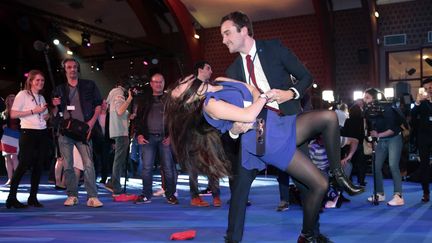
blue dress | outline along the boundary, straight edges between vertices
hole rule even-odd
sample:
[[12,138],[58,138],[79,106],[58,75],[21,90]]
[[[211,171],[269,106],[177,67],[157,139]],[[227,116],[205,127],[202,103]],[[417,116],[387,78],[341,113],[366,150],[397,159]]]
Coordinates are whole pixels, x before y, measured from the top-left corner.
[[[255,169],[262,170],[266,168],[267,163],[285,171],[291,161],[296,148],[296,115],[286,116],[280,116],[269,109],[267,112],[266,125],[265,152],[263,156],[256,155],[256,132],[253,128],[241,136],[241,144],[242,166],[247,169]],[[207,92],[205,96],[205,106],[211,97],[216,100],[221,100],[240,107],[244,107],[244,103],[253,101],[252,95],[246,86],[242,83],[228,82],[218,82],[224,88],[215,92]],[[216,120],[210,117],[207,113],[203,112],[204,116],[208,123],[223,133],[229,131],[233,125],[233,121],[221,120]]]

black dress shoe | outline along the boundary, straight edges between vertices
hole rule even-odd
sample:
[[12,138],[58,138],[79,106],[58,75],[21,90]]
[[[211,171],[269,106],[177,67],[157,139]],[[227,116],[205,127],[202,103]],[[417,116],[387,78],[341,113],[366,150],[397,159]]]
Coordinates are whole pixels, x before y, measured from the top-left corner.
[[332,170],[333,177],[337,184],[343,188],[349,195],[354,196],[352,195],[357,195],[362,193],[366,190],[365,189],[364,187],[357,186],[352,184],[352,183],[345,175],[341,167],[336,169]]
[[55,185],[55,190],[66,190],[66,188],[61,186]]
[[229,238],[225,236],[224,238],[224,242],[227,243],[239,243],[239,241],[229,239]]
[[27,208],[27,205],[21,203],[15,198],[13,199],[7,199],[6,204],[6,206],[8,209],[13,208],[19,209],[23,208]]
[[45,207],[36,199],[38,198],[28,198],[27,204],[29,205],[27,206],[31,206],[39,208]]

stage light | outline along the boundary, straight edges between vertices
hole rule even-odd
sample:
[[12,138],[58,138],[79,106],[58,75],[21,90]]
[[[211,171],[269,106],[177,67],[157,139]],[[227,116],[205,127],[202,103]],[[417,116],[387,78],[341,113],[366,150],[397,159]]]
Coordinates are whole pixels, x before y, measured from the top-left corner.
[[406,70],[406,72],[409,76],[413,75],[416,71],[416,69],[415,68],[411,68],[408,70]]
[[146,66],[148,66],[148,62],[145,60],[144,59],[143,64]]
[[376,10],[374,14],[376,18],[379,18],[379,12],[377,11]]
[[432,59],[428,57],[426,59],[425,57],[425,62],[430,66],[432,67]]
[[66,53],[67,54],[72,56],[73,54],[74,53],[70,50],[67,50]]
[[355,101],[363,98],[363,91],[354,91],[353,94],[353,100]]
[[318,88],[318,85],[315,83],[313,83],[312,86],[314,89]]
[[195,33],[194,36],[195,39],[200,39],[200,36],[199,35]]
[[394,98],[394,89],[392,88],[385,88],[384,91],[384,95],[385,97],[390,99]]
[[332,90],[323,90],[322,93],[322,98],[324,101],[328,101],[329,103],[334,102],[335,98],[334,100],[334,94]]
[[158,64],[159,60],[157,58],[153,58],[151,61],[153,65],[154,63],[154,65]]
[[84,31],[81,35],[82,37],[82,41],[81,45],[84,47],[89,47],[91,46],[91,42],[90,39],[91,35],[89,33],[85,32]]
[[54,45],[59,45],[60,43],[61,42],[57,39],[54,39],[53,42]]
[[101,61],[96,61],[96,71],[100,71],[104,69],[104,62],[100,60]]

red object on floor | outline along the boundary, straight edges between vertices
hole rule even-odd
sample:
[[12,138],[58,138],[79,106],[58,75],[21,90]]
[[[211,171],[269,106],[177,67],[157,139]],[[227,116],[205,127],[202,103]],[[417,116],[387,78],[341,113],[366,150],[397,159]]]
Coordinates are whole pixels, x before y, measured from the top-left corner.
[[113,199],[115,202],[119,202],[136,201],[138,197],[138,196],[134,194],[121,194],[118,196],[113,197]]
[[195,238],[196,234],[196,231],[194,230],[190,230],[186,231],[173,233],[170,237],[170,240],[189,240]]

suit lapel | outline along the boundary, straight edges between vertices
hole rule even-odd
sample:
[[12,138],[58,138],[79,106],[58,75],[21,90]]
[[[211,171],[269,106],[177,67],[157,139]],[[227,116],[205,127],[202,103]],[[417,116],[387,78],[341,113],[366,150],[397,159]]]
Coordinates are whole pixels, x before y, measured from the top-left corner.
[[271,65],[271,56],[270,58],[268,51],[267,53],[263,47],[263,42],[259,41],[256,41],[256,47],[258,55],[261,65],[263,69],[264,74],[265,74],[268,81],[270,85],[270,77],[268,76],[270,72],[271,68],[269,65]]

